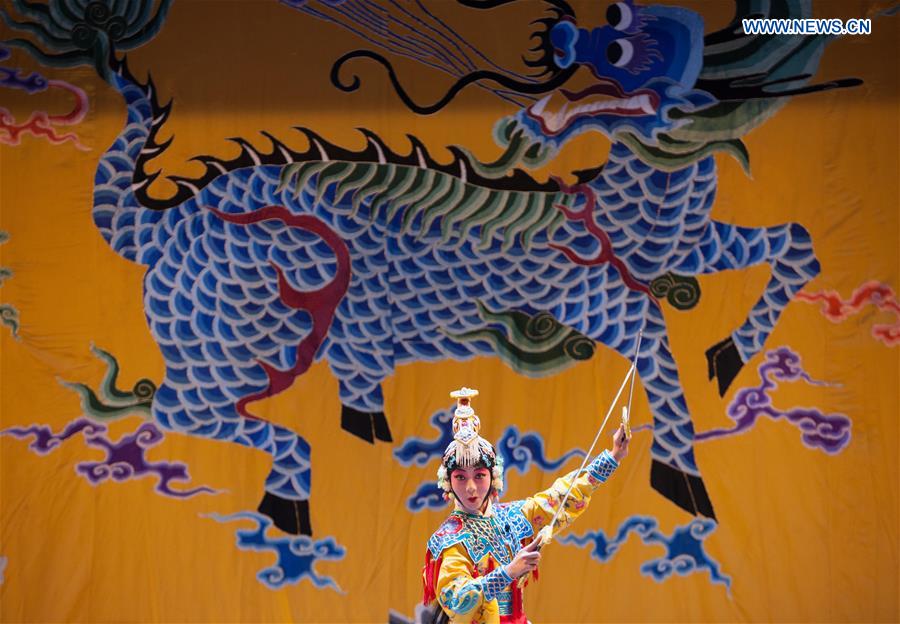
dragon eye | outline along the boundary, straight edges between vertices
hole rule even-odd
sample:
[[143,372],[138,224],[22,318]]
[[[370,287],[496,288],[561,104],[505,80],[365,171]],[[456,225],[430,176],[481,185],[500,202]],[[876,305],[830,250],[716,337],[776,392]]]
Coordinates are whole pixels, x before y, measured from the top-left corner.
[[634,54],[634,48],[630,41],[626,39],[619,39],[610,43],[606,50],[607,61],[612,65],[616,67],[624,67],[630,62]]
[[630,27],[633,21],[634,15],[633,10],[626,2],[616,2],[607,8],[606,16],[608,24],[616,30],[624,30]]

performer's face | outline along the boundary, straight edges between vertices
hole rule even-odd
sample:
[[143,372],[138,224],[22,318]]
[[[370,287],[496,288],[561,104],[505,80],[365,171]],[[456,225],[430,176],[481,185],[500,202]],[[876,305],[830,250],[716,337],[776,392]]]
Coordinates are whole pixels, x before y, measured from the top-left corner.
[[479,513],[490,489],[492,478],[490,471],[482,466],[475,468],[458,468],[453,470],[451,474],[451,485],[456,496],[466,512],[473,513]]

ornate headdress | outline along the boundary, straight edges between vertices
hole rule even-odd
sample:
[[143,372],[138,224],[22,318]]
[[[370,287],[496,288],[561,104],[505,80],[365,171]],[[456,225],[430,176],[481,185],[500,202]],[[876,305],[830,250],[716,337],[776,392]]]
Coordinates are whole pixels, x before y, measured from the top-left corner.
[[471,405],[471,399],[479,394],[477,390],[464,387],[449,394],[458,401],[452,422],[453,439],[445,450],[438,472],[438,487],[443,490],[445,499],[449,498],[451,491],[449,476],[453,469],[482,466],[491,470],[492,479],[491,486],[497,494],[503,489],[503,458],[498,456],[492,444],[480,436],[480,420]]

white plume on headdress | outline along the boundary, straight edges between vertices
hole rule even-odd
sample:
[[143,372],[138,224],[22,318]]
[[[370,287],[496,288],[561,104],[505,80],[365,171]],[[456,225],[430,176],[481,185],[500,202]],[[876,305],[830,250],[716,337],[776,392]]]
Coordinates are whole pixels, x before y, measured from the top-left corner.
[[451,397],[458,399],[452,423],[453,439],[445,450],[441,464],[438,470],[438,486],[448,494],[451,490],[447,466],[452,465],[467,468],[483,463],[491,467],[492,479],[492,487],[499,492],[503,486],[503,458],[497,457],[494,449],[490,442],[480,436],[480,420],[471,406],[470,399],[478,394],[477,390],[464,387],[451,393]]

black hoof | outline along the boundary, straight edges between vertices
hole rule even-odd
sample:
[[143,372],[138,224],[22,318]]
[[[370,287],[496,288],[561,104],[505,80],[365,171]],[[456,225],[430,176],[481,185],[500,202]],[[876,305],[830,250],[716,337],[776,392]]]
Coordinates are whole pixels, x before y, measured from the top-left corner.
[[653,459],[651,470],[651,484],[654,489],[683,509],[694,515],[701,515],[716,520],[715,513],[701,477],[692,476],[659,461]]
[[744,365],[732,338],[729,337],[706,350],[709,380],[716,378],[718,382],[718,389],[720,396],[723,396]]
[[267,491],[257,510],[272,519],[276,527],[291,535],[312,535],[308,500],[291,500],[282,498]]
[[388,423],[383,412],[363,412],[342,404],[341,426],[344,430],[370,443],[374,443],[375,439],[386,442],[393,442]]

